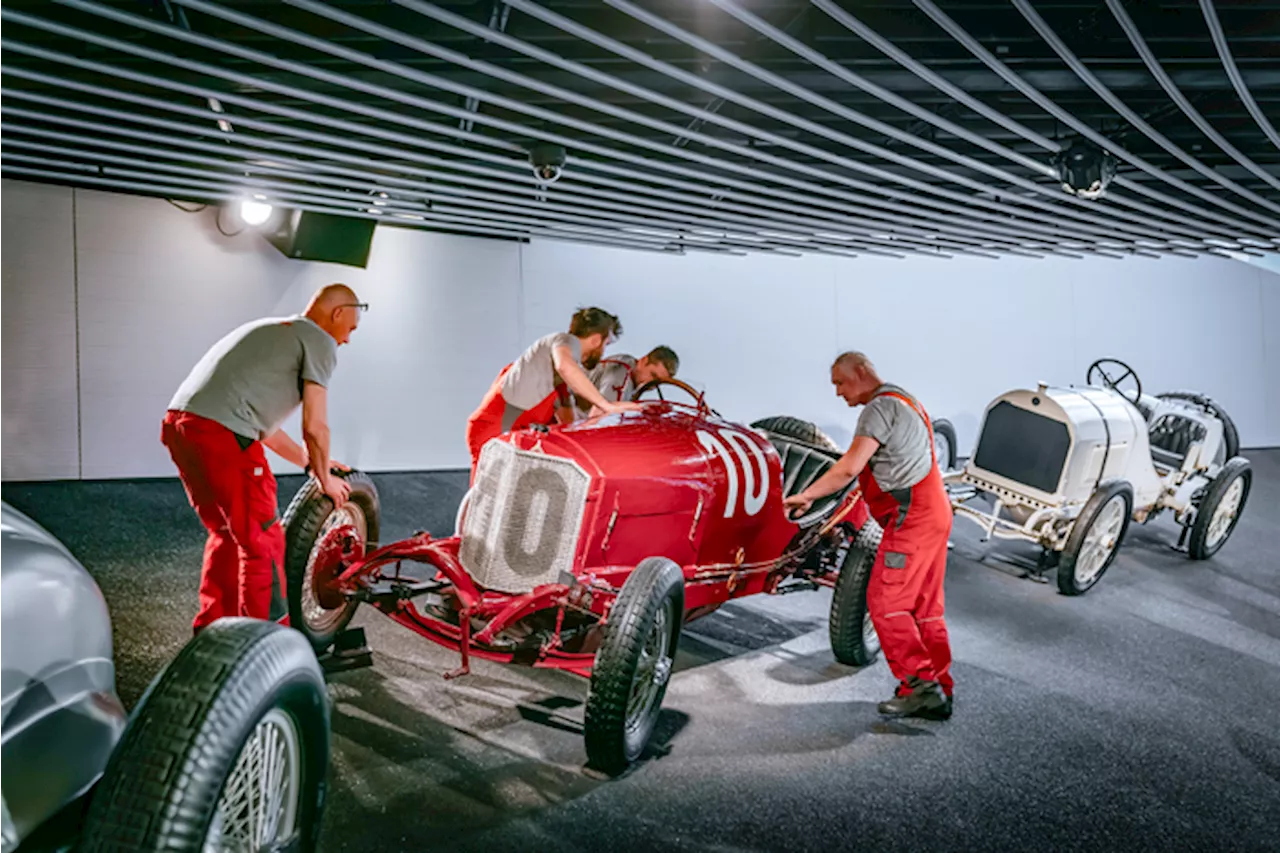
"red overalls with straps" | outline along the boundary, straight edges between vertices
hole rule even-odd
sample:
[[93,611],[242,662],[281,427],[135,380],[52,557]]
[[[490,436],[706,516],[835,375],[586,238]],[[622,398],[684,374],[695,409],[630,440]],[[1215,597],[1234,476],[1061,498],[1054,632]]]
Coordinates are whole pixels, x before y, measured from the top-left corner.
[[503,379],[513,366],[514,362],[502,369],[477,408],[468,419],[466,430],[466,438],[471,458],[471,473],[473,481],[481,450],[487,441],[508,431],[513,431],[536,424],[551,424],[555,422],[557,404],[567,407],[569,399],[567,386],[558,381],[553,391],[533,407],[522,412],[507,429],[503,430],[503,418],[507,404],[502,394]]
[[911,488],[886,492],[880,488],[867,464],[858,477],[861,489],[871,514],[885,531],[871,574],[866,595],[867,607],[891,673],[899,680],[898,694],[908,694],[907,679],[913,676],[925,681],[936,681],[948,697],[952,694],[951,653],[944,615],[944,580],[953,513],[936,459],[931,421],[916,401],[893,391],[884,391],[874,396],[891,396],[904,402],[924,420],[929,438],[932,466],[925,478]]

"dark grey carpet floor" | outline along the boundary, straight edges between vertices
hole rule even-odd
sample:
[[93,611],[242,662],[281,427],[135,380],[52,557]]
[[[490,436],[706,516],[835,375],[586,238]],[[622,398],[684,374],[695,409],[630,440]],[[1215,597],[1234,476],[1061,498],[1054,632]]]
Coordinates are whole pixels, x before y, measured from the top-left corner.
[[[980,544],[971,525],[959,520],[946,585],[958,684],[956,717],[946,723],[883,723],[874,710],[892,684],[882,661],[859,671],[834,664],[826,644],[826,592],[739,602],[691,626],[664,710],[659,749],[625,778],[606,782],[582,771],[580,740],[572,725],[540,718],[531,709],[575,705],[583,691],[569,676],[485,665],[468,679],[440,680],[455,658],[373,612],[360,612],[377,660],[372,669],[334,675],[334,757],[322,850],[932,850],[1280,850],[1280,451],[1251,451],[1256,475],[1247,510],[1233,538],[1213,560],[1199,564],[1170,549],[1177,532],[1170,521],[1132,529],[1120,556],[1097,587],[1078,599],[1014,576],[1018,546]],[[59,536],[99,579],[114,619],[120,691],[129,706],[189,635],[203,536],[176,480],[107,483],[3,484],[3,497]],[[421,529],[449,532],[466,474],[375,474],[384,505],[384,541]],[[282,504],[301,481],[282,478]]]

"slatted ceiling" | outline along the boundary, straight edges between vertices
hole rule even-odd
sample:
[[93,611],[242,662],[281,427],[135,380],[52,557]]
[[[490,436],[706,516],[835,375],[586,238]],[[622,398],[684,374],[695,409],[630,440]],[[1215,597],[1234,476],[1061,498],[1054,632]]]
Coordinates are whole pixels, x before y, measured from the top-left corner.
[[[741,2],[730,0],[608,0],[475,2],[267,0],[23,0],[1,4],[5,104],[0,171],[4,176],[202,201],[222,201],[257,191],[279,204],[381,219],[399,226],[517,238],[536,236],[664,251],[909,256],[1184,255],[1276,251],[1280,232],[1280,3],[1179,0],[1173,3],[916,0]],[[1080,135],[1105,144],[1120,158],[1117,178],[1099,200],[1077,199],[1062,191],[1051,165],[1054,153]],[[565,145],[569,160],[560,182],[536,184],[525,152],[546,141]]]

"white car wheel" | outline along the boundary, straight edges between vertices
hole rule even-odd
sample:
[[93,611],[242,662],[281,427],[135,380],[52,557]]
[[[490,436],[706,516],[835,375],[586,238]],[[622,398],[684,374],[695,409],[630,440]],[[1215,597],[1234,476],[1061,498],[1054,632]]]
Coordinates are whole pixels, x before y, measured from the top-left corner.
[[1112,480],[1101,484],[1087,502],[1074,522],[1058,563],[1057,579],[1060,592],[1066,595],[1080,595],[1095,586],[1114,560],[1128,527],[1133,505],[1133,489],[1126,481]]
[[1077,584],[1083,587],[1091,585],[1101,571],[1106,566],[1119,543],[1119,534],[1123,527],[1126,513],[1126,505],[1123,495],[1116,495],[1109,499],[1091,525],[1085,537],[1083,547],[1074,567],[1074,574]]

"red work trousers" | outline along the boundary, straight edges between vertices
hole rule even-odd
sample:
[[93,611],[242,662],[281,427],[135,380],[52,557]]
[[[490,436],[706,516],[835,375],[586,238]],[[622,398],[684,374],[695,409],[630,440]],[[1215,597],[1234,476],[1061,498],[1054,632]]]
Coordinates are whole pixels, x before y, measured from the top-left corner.
[[954,684],[951,672],[951,652],[944,614],[944,580],[953,512],[936,463],[927,477],[909,490],[909,497],[882,492],[866,469],[860,480],[872,514],[885,531],[868,584],[867,607],[891,672],[899,681],[898,693],[911,692],[906,680],[911,677],[938,682],[946,695],[951,696]]
[[556,421],[556,398],[564,396],[558,392],[553,392],[532,408],[521,413],[507,429],[502,428],[507,404],[502,394],[503,379],[512,366],[508,364],[498,375],[477,408],[468,419],[466,430],[466,439],[471,459],[471,478],[474,483],[475,471],[481,451],[485,443],[499,435],[535,424],[550,424]]
[[199,591],[199,610],[192,624],[196,633],[220,617],[241,616],[277,620],[286,613],[284,565],[285,539],[277,514],[277,483],[267,462],[262,444],[255,440],[243,447],[235,434],[217,422],[189,413],[170,410],[162,421],[161,439],[176,465],[190,503],[208,532]]

